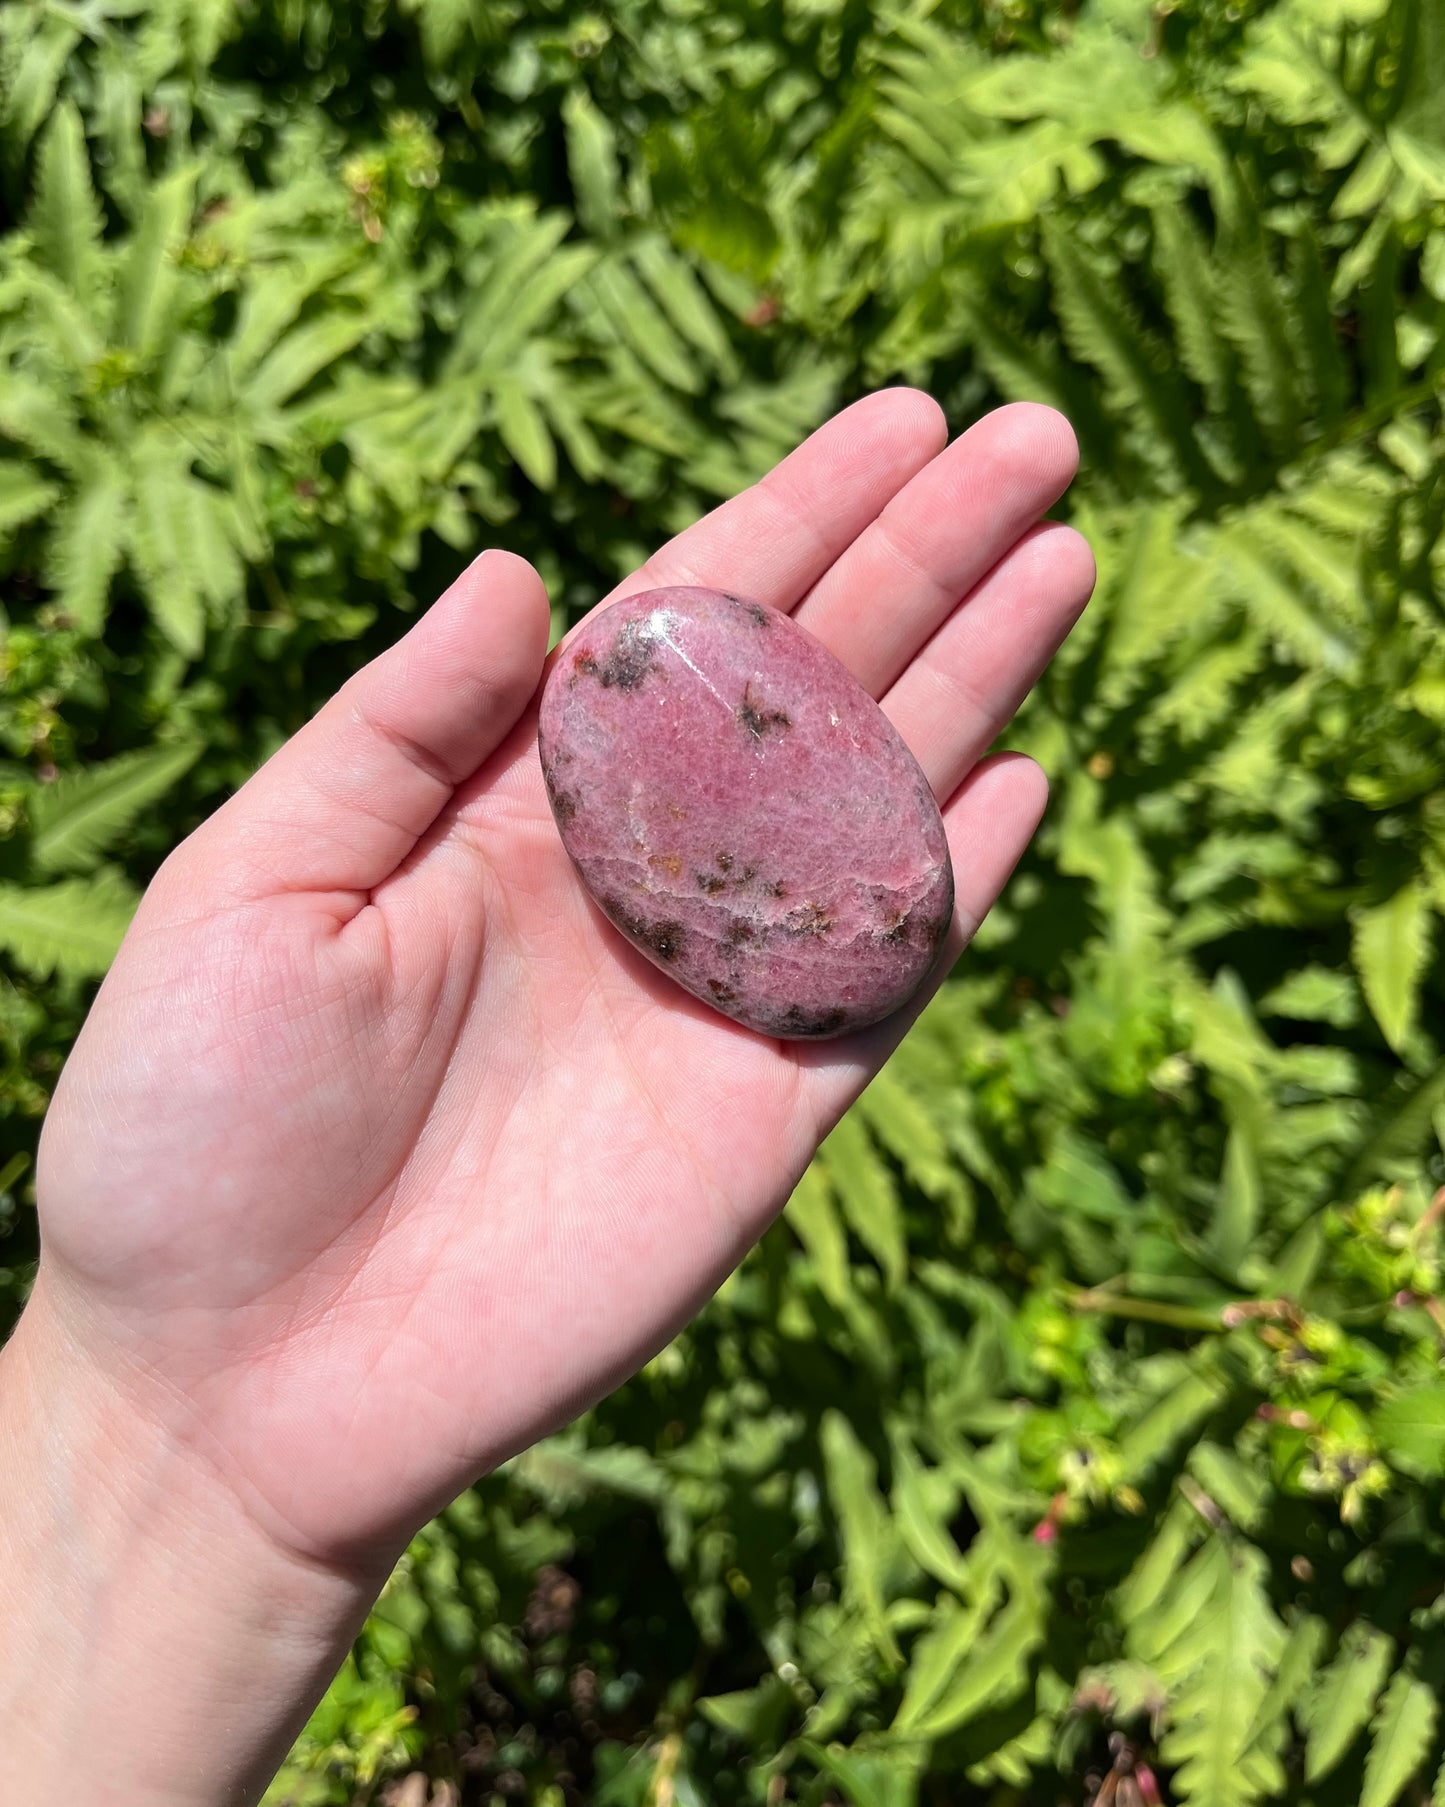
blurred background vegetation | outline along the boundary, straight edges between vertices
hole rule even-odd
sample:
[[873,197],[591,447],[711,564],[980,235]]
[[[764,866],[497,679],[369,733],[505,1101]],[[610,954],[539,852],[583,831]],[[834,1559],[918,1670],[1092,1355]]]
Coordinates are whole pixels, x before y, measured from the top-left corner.
[[1445,905],[1445,0],[422,0],[36,0],[0,10],[0,1293],[13,1317],[35,1259],[32,1152],[50,1087],[139,890],[162,855],[489,541],[539,564],[561,628],[667,535],[762,472],[838,404],[890,380],[930,387],[958,427],[1008,397],[1055,402],[1078,426],[1085,467],[1067,508],[1099,552],[1099,599],[1009,738],[1043,760],[1055,792],[1040,841],[940,1000],[820,1157],[780,1223],[693,1328],[590,1416],[473,1490],[419,1537],[269,1798],[275,1803],[538,1802],[538,1807],[1099,1802],[1445,1804],[1445,1309],[1442,1264],[1445,1013],[1437,917]]

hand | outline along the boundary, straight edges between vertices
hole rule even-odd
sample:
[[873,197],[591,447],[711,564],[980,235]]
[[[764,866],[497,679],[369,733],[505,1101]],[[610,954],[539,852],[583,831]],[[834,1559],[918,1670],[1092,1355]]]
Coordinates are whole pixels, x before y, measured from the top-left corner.
[[[66,1068],[43,1137],[38,1181],[44,1245],[30,1340],[86,1381],[289,1563],[378,1579],[417,1526],[481,1472],[578,1412],[635,1369],[696,1311],[780,1209],[822,1136],[877,1070],[907,1024],[815,1045],[767,1041],[696,1004],[634,955],[584,898],[550,819],[535,748],[535,702],[549,624],[542,584],[521,559],[487,552],[398,645],[363,671],[166,862],[149,891]],[[958,885],[958,914],[940,978],[1004,884],[1044,808],[1043,774],[1017,755],[979,762],[1087,600],[1094,572],[1086,544],[1067,526],[1036,524],[1074,473],[1075,441],[1059,415],[1027,404],[999,410],[947,449],[939,408],[917,392],[869,396],[826,425],[761,483],[676,538],[617,593],[681,582],[728,589],[793,612],[882,702],[944,802]]]

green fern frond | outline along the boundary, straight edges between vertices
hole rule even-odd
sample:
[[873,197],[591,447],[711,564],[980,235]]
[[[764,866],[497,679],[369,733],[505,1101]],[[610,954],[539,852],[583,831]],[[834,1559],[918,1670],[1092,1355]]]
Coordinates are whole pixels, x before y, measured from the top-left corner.
[[562,105],[569,171],[580,220],[590,234],[603,243],[614,236],[619,226],[621,188],[614,129],[583,87],[571,88]]
[[246,407],[260,414],[281,407],[323,371],[359,343],[374,324],[370,313],[363,310],[342,311],[336,310],[297,325],[277,343],[247,379],[240,398]]
[[200,569],[195,528],[196,508],[188,457],[153,437],[137,450],[134,491],[135,507],[128,528],[129,551],[140,576],[149,610],[161,631],[182,654],[191,659],[199,655],[204,639],[203,575]]
[[116,300],[115,335],[118,343],[148,359],[160,345],[169,317],[169,301],[176,287],[175,253],[185,234],[195,185],[195,170],[184,169],[149,189],[124,260]]
[[69,979],[99,978],[107,971],[138,903],[138,895],[117,872],[105,869],[88,877],[65,879],[56,884],[34,887],[0,883],[0,948],[31,976],[44,979],[54,973]]
[[1171,1689],[1171,1727],[1161,1746],[1161,1755],[1175,1767],[1174,1788],[1185,1807],[1245,1807],[1277,1787],[1284,1776],[1275,1750],[1277,1736],[1248,1746],[1245,1740],[1265,1697],[1284,1644],[1284,1632],[1271,1608],[1266,1586],[1267,1564],[1261,1553],[1247,1545],[1229,1545],[1215,1536],[1192,1562],[1208,1581],[1195,1613],[1158,1654],[1157,1665]]
[[1118,1589],[1116,1596],[1121,1621],[1126,1628],[1147,1620],[1162,1599],[1181,1568],[1203,1536],[1205,1527],[1194,1509],[1181,1497],[1176,1494],[1160,1520],[1153,1536]]
[[1384,903],[1355,913],[1352,955],[1364,995],[1388,1044],[1400,1053],[1411,1038],[1417,1014],[1420,986],[1430,951],[1433,911],[1425,885],[1412,881]]
[[1428,1751],[1440,1711],[1438,1681],[1427,1679],[1409,1662],[1396,1673],[1382,1697],[1371,1728],[1371,1746],[1366,1760],[1360,1807],[1393,1807],[1409,1782],[1420,1770]]
[[74,103],[66,100],[56,109],[41,142],[34,204],[28,221],[35,240],[37,253],[46,268],[77,298],[88,298],[93,288],[102,229],[100,210],[91,182],[89,157],[81,117]]
[[58,486],[28,464],[15,460],[0,460],[0,533],[8,532],[45,513],[61,492]]
[[443,381],[473,370],[489,374],[506,370],[520,345],[549,317],[559,301],[597,259],[595,247],[561,247],[571,222],[560,211],[539,216],[513,209],[493,221],[469,273],[473,287],[466,310],[457,327],[442,370]]
[[71,475],[78,475],[87,465],[91,447],[81,430],[71,399],[56,385],[45,386],[8,370],[0,370],[0,434],[32,451]]
[[97,638],[104,632],[110,584],[124,557],[130,501],[126,480],[116,461],[96,459],[83,482],[57,514],[48,546],[45,569],[47,582],[56,593],[58,606],[82,631]]
[[658,234],[639,239],[631,248],[631,261],[675,329],[713,364],[725,379],[736,375],[736,362],[730,342],[713,303],[689,263]]
[[881,1267],[889,1292],[897,1292],[906,1278],[908,1259],[907,1241],[901,1205],[891,1172],[879,1155],[860,1119],[851,1113],[843,1118],[821,1147],[820,1155],[850,1228]]
[[189,486],[194,557],[202,593],[222,620],[236,618],[245,600],[246,574],[243,558],[245,535],[232,495],[208,483],[193,480]]
[[932,1110],[900,1074],[886,1067],[868,1088],[856,1107],[871,1133],[897,1163],[909,1182],[934,1203],[959,1211],[967,1205],[967,1189],[937,1118],[943,1113]]
[[1283,284],[1271,264],[1264,236],[1250,211],[1241,203],[1239,213],[1242,223],[1220,262],[1219,296],[1220,324],[1239,354],[1244,381],[1260,423],[1272,445],[1285,449],[1297,444],[1303,411],[1293,350],[1290,317],[1283,295]]
[[1150,356],[1156,350],[1123,293],[1070,236],[1046,218],[1042,228],[1042,242],[1053,279],[1054,300],[1064,337],[1073,355],[1101,372],[1118,408],[1142,414],[1154,429],[1144,448],[1165,456],[1177,472],[1206,489],[1211,478],[1188,422],[1188,413],[1172,373]]
[[51,785],[35,787],[27,806],[32,829],[31,858],[42,873],[89,870],[119,839],[147,806],[161,798],[195,761],[200,750],[196,744],[183,744],[126,754],[100,764],[61,774]]
[[1318,1677],[1304,1708],[1303,1724],[1306,1735],[1305,1774],[1312,1784],[1335,1768],[1369,1720],[1389,1669],[1394,1647],[1393,1640],[1362,1619],[1347,1626],[1335,1658]]
[[835,1205],[831,1186],[819,1163],[814,1162],[801,1178],[786,1207],[785,1220],[799,1240],[811,1263],[815,1284],[828,1303],[841,1312],[846,1312],[853,1293],[846,1234]]
[[18,8],[13,9],[9,29],[0,45],[0,136],[12,164],[20,165],[36,131],[53,111],[54,101],[67,62],[82,37],[79,29],[71,20],[31,8],[28,21]]
[[836,1514],[843,1543],[845,1587],[864,1616],[880,1653],[889,1663],[901,1668],[903,1657],[885,1614],[887,1577],[898,1535],[876,1488],[876,1465],[840,1411],[828,1410],[822,1418],[819,1435],[829,1496]]
[[612,334],[668,387],[684,394],[697,394],[703,386],[703,378],[690,351],[651,296],[624,261],[614,256],[598,264],[587,281]]
[[1328,1627],[1319,1616],[1305,1614],[1298,1619],[1289,1634],[1267,1692],[1260,1704],[1245,1736],[1244,1748],[1247,1752],[1261,1745],[1273,1746],[1276,1728],[1280,1728],[1310,1685],[1328,1636]]
[[497,429],[504,444],[531,481],[544,491],[552,488],[556,480],[557,464],[555,446],[542,411],[534,400],[518,382],[500,380],[495,387],[494,400]]
[[1214,261],[1187,209],[1177,201],[1154,208],[1151,213],[1155,242],[1155,267],[1173,325],[1181,366],[1204,391],[1212,407],[1223,407],[1233,381],[1233,362],[1229,346],[1219,332]]

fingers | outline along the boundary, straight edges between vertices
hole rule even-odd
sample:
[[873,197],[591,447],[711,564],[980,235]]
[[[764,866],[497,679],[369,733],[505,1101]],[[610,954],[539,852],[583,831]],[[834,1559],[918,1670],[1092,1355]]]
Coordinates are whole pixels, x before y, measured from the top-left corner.
[[1037,828],[1047,803],[1049,785],[1040,767],[1024,756],[1007,752],[976,766],[943,810],[955,877],[956,900],[953,926],[929,982],[909,1005],[871,1030],[834,1042],[799,1047],[795,1056],[804,1072],[821,1137],[851,1104],[911,1028],[1002,891]]
[[649,589],[675,585],[726,589],[776,607],[791,608],[894,497],[944,446],[948,431],[939,404],[918,390],[887,389],[864,397],[823,425],[763,479],[675,537],[609,597],[609,601]]
[[541,672],[549,630],[548,602],[542,582],[527,561],[495,549],[477,559],[402,640],[352,678],[185,846],[181,857],[191,883],[199,863],[205,884],[235,900],[295,892],[342,894],[332,900],[344,919],[393,871],[436,817],[455,789],[498,745],[529,701]]
[[1003,753],[976,766],[951,797],[943,812],[955,875],[956,895],[955,916],[936,978],[940,982],[969,941],[1007,883],[1039,825],[1048,802],[1048,779],[1035,761],[1021,754]]
[[1000,408],[977,423],[903,486],[817,583],[797,611],[796,619],[833,651],[874,697],[882,694],[966,594],[1063,493],[1077,468],[1077,444],[1068,422],[1054,410],[1029,402]]
[[939,798],[949,796],[1006,726],[1088,603],[1095,580],[1095,563],[1087,541],[1069,526],[1048,522],[1029,531],[950,617],[882,698],[882,706],[915,755]]

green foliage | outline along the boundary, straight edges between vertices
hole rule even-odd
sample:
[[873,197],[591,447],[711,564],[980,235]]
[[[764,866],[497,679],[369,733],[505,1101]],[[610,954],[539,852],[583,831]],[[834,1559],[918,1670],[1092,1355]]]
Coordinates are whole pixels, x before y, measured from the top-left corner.
[[383,0],[135,0],[0,11],[0,175],[14,227],[0,241],[0,1219],[16,1301],[34,1251],[29,1158],[53,1076],[143,883],[165,852],[488,539],[536,559],[564,622],[672,530],[764,469],[840,399],[895,378],[927,383],[959,426],[997,400],[1048,399],[1076,421],[1085,467],[1069,507],[1099,555],[1099,598],[1009,737],[1049,769],[1055,796],[1039,841],[955,977],[817,1161],[779,1224],[696,1324],[596,1411],[466,1495],[422,1533],[276,1785],[275,1802],[359,1800],[411,1765],[490,1795],[547,1803],[1057,1801],[1141,1764],[1185,1807],[1445,1799],[1441,1712],[1445,1459],[1442,1244],[1445,621],[1445,9],[1440,0],[926,3]]

